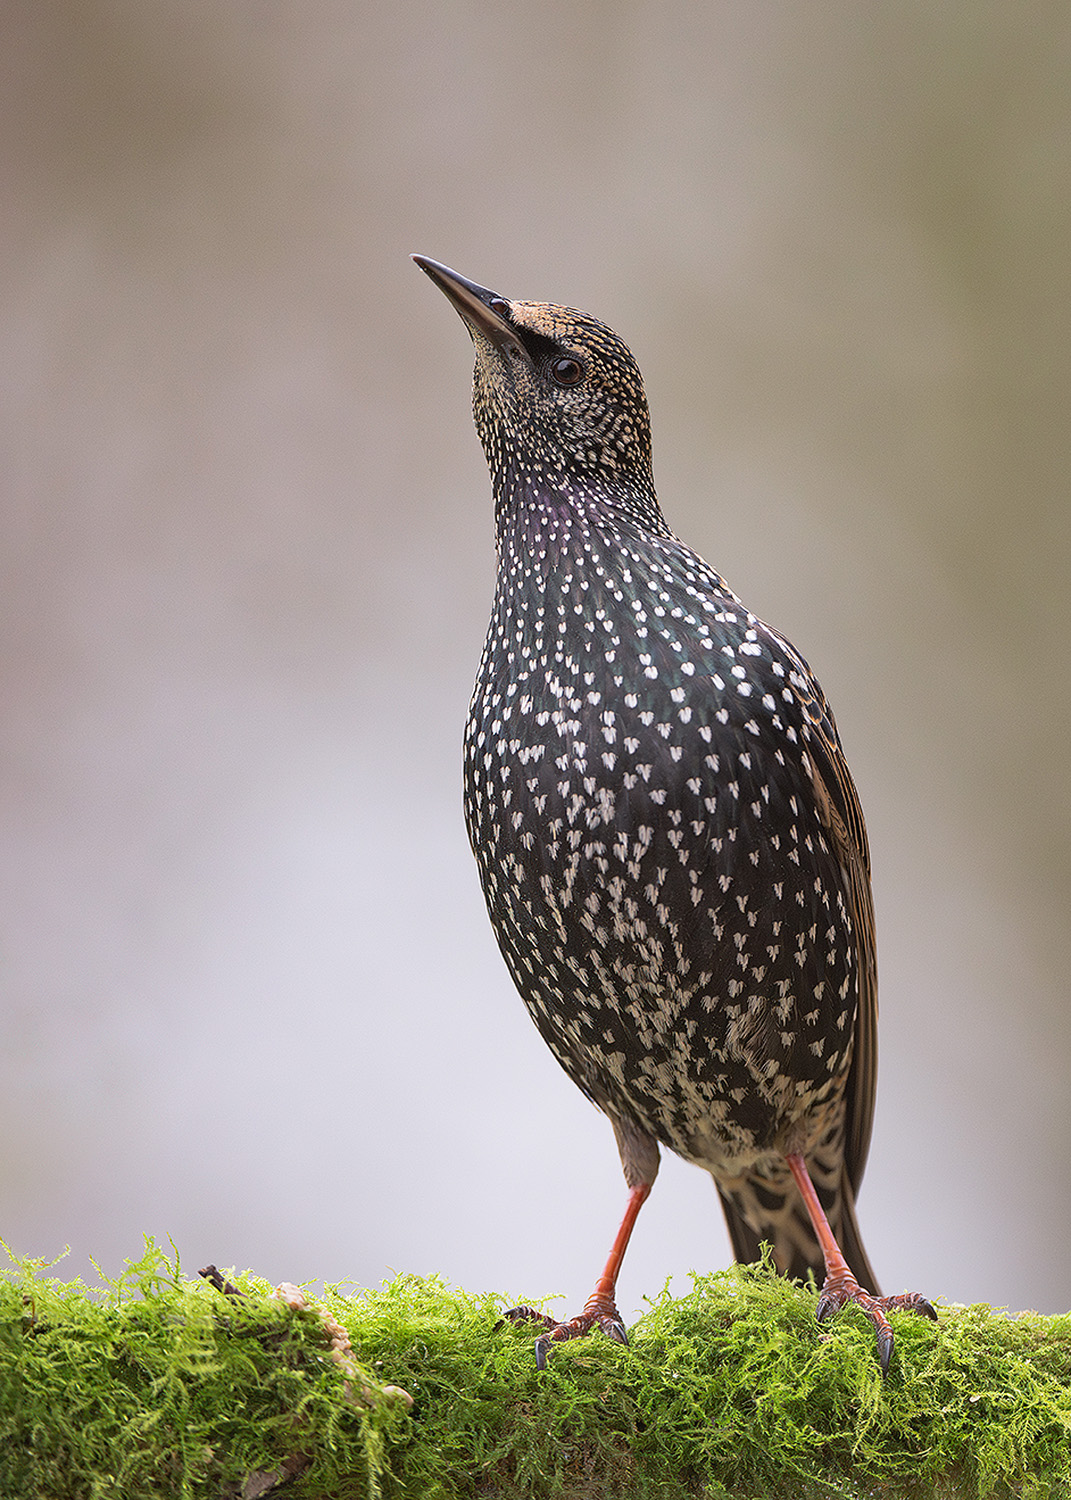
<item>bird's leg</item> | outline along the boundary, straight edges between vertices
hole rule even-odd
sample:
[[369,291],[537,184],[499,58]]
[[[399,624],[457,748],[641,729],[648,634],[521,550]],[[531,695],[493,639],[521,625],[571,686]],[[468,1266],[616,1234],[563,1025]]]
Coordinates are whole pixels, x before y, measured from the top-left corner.
[[643,1182],[631,1189],[624,1214],[604,1269],[581,1313],[568,1321],[560,1322],[528,1306],[519,1306],[504,1313],[503,1318],[512,1322],[530,1321],[542,1324],[545,1330],[535,1341],[536,1365],[539,1370],[544,1369],[550,1345],[554,1342],[585,1336],[596,1326],[615,1341],[627,1345],[628,1341],[624,1325],[615,1303],[616,1282],[639,1211],[651,1191],[651,1182]]
[[802,1155],[794,1152],[785,1158],[801,1195],[824,1257],[826,1274],[815,1317],[823,1322],[850,1301],[863,1308],[875,1328],[878,1355],[883,1377],[887,1374],[894,1342],[893,1332],[886,1315],[889,1310],[909,1310],[936,1320],[937,1315],[932,1305],[918,1293],[905,1293],[894,1296],[875,1296],[862,1287],[849,1268],[832,1232]]

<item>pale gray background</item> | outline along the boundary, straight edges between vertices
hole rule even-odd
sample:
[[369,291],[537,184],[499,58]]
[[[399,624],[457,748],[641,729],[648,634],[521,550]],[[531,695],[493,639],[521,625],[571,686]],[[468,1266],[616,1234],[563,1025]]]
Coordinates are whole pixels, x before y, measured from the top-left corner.
[[[1065,4],[852,0],[391,5],[327,0],[7,0],[0,22],[3,786],[0,909],[0,1233],[23,1254],[72,1249],[65,1276],[140,1253],[142,1231],[173,1236],[190,1270],[209,1259],[299,1281],[438,1271],[469,1289],[585,1297],[604,1256],[624,1195],[609,1128],[559,1072],[515,998],[484,915],[460,814],[458,742],[493,585],[487,474],[468,417],[469,345],[458,319],[406,256],[419,249],[512,296],[561,300],[595,311],[629,339],[649,381],[660,492],[671,523],[812,660],[833,702],[870,822],[880,939],[883,1050],[878,1119],[860,1215],[886,1287],[1053,1310],[1068,1308],[1071,820],[1068,440],[1071,14]],[[713,1187],[698,1171],[670,1161],[642,1218],[621,1286],[622,1307],[728,1257]]]

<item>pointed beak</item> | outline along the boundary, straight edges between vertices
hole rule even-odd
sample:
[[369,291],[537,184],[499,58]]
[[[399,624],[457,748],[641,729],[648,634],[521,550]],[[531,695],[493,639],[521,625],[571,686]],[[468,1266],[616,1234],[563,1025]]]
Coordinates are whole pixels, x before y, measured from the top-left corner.
[[507,299],[494,292],[471,281],[444,265],[421,255],[413,254],[411,258],[447,296],[472,333],[479,332],[502,352],[531,364],[531,358],[510,320],[510,305]]

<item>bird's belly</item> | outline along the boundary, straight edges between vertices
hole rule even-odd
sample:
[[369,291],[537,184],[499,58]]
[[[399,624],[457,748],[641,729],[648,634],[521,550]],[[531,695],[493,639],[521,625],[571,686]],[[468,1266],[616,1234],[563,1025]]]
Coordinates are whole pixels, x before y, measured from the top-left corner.
[[493,754],[468,761],[466,805],[492,924],[515,983],[548,1044],[575,1082],[610,1114],[629,1117],[681,1156],[722,1171],[742,1170],[823,1109],[842,1090],[849,1062],[856,1000],[855,950],[839,867],[815,823],[774,817],[768,772],[759,770],[754,748],[755,787],[727,760],[723,777],[673,778],[673,762],[641,744],[625,764],[607,765],[588,736],[559,756],[535,742],[512,746],[499,767]]

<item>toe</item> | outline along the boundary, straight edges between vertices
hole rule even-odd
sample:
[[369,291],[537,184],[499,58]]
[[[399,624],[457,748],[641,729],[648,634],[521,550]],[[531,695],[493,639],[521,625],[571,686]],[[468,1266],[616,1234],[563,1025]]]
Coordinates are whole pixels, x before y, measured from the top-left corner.
[[501,1329],[505,1323],[516,1323],[533,1322],[538,1323],[549,1329],[555,1327],[555,1320],[549,1316],[528,1305],[520,1305],[504,1311],[494,1326],[494,1331]]
[[885,1309],[909,1311],[936,1321],[938,1317],[936,1310],[930,1302],[918,1293],[905,1293],[881,1299]]

